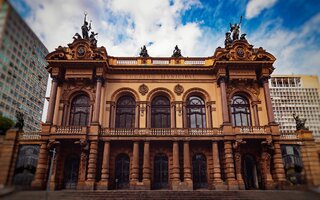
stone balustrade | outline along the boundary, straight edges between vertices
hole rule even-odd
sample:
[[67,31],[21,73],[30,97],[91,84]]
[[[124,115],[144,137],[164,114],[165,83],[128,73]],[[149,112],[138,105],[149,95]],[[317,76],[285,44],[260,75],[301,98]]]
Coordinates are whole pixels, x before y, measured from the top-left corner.
[[164,136],[212,136],[216,135],[221,134],[221,130],[217,128],[213,129],[185,129],[181,128],[181,129],[176,128],[170,129],[172,128],[160,128],[140,129],[120,129],[102,128],[100,132],[101,135],[106,136],[155,136],[159,137]]
[[244,126],[240,127],[233,127],[234,133],[247,134],[263,134],[270,133],[270,128],[265,126]]
[[299,134],[295,133],[281,133],[280,136],[281,139],[290,140],[295,140],[300,139]]
[[19,135],[19,139],[22,140],[37,140],[41,139],[41,133],[39,132],[21,132]]
[[54,133],[63,134],[80,134],[84,133],[85,135],[86,131],[86,128],[88,127],[76,126],[56,126],[55,129]]

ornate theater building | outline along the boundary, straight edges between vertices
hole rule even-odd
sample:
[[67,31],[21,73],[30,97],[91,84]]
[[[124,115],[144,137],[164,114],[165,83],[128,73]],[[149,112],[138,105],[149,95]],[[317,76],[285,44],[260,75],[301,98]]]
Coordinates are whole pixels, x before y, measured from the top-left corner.
[[[149,57],[146,47],[141,48],[140,57],[114,57],[108,54],[105,47],[97,47],[94,36],[76,34],[73,42],[66,47],[60,46],[46,57],[49,64],[47,69],[52,78],[52,84],[46,122],[42,126],[41,132],[25,133],[12,129],[2,140],[0,183],[4,185],[26,183],[32,187],[44,189],[48,184],[51,189],[105,190],[112,189],[161,189],[184,190],[209,189],[215,190],[266,189],[282,188],[294,181],[319,186],[319,160],[311,132],[303,129],[293,134],[280,134],[279,126],[275,121],[271,103],[268,80],[274,69],[273,65],[275,57],[262,48],[255,48],[242,36],[227,33],[225,48],[218,47],[211,57],[183,57],[177,45],[171,57]],[[300,174],[288,180],[288,171],[293,164],[294,173]]]

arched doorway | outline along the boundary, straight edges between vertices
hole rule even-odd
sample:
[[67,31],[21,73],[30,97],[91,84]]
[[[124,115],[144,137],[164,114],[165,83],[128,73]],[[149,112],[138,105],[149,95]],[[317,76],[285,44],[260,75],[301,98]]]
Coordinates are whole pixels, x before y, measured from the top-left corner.
[[78,180],[79,162],[79,156],[75,155],[70,155],[65,159],[64,174],[64,188],[69,189],[75,189],[77,185]]
[[124,189],[129,188],[129,176],[130,170],[129,172],[130,163],[130,159],[128,155],[126,154],[119,154],[116,158],[115,167],[116,171],[115,172],[115,189]]
[[166,155],[164,154],[158,154],[155,156],[154,163],[154,189],[163,189],[168,187],[168,159]]
[[247,155],[244,156],[243,161],[243,175],[246,189],[259,189],[261,185],[260,180],[261,182],[261,177],[259,167],[255,159],[252,155],[247,154]]
[[202,154],[198,154],[194,155],[192,160],[193,172],[193,185],[194,189],[207,188],[208,184],[207,183],[207,174],[206,157]]

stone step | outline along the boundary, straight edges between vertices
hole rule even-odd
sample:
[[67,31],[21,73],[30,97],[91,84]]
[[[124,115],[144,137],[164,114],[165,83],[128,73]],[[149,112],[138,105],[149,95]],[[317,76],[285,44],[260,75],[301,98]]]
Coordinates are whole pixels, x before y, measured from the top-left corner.
[[[277,190],[273,191],[263,191],[259,190],[255,191],[208,191],[204,190],[200,191],[154,191],[134,191],[124,190],[102,191],[69,191],[61,190],[61,191],[48,192],[48,200],[86,200],[119,199],[117,200],[124,199],[122,200],[134,199],[153,200],[158,199],[163,200],[167,199],[178,200],[194,200],[199,199],[232,200],[275,200],[279,199],[284,200],[316,200],[320,199],[320,194],[304,191],[281,191]],[[0,198],[0,199],[11,200],[23,200],[46,199],[46,191],[19,191],[10,195]]]

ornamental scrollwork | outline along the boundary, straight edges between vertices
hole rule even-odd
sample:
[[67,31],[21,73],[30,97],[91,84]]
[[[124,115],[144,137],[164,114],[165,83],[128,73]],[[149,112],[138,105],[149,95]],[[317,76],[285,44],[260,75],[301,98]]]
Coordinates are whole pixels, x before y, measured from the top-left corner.
[[179,97],[184,91],[183,85],[182,87],[180,84],[179,84],[178,84],[174,87],[174,91]]
[[150,89],[146,86],[148,85],[143,84],[139,86],[139,90],[140,94],[144,95],[143,96],[147,94],[149,90]]

